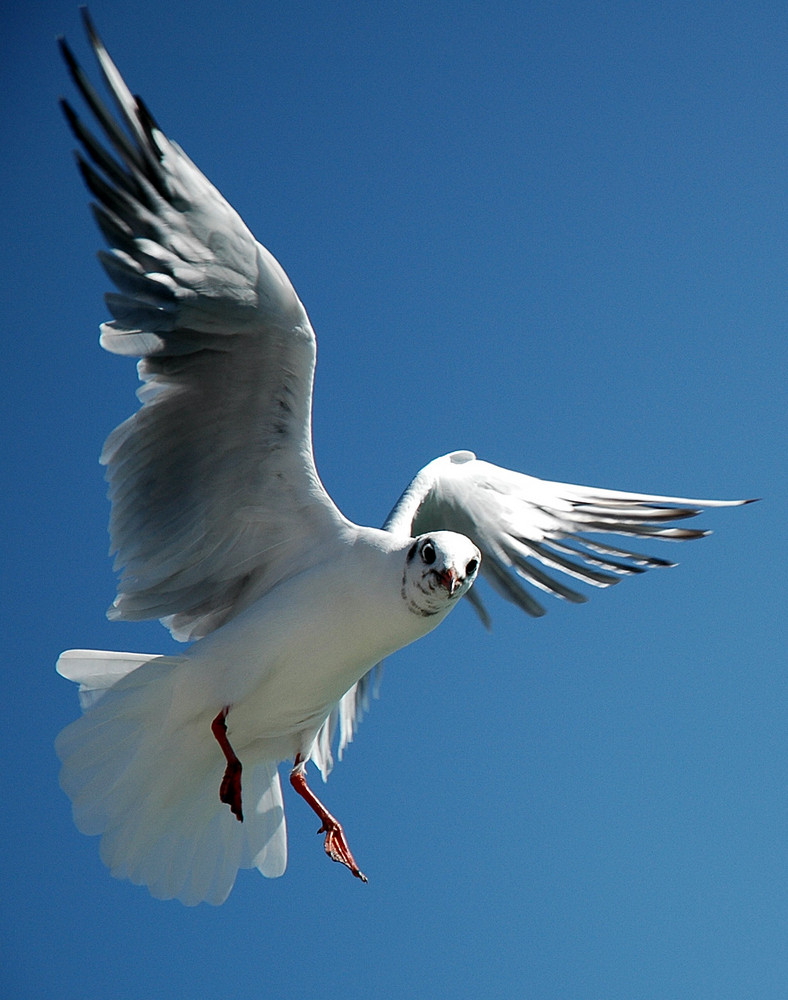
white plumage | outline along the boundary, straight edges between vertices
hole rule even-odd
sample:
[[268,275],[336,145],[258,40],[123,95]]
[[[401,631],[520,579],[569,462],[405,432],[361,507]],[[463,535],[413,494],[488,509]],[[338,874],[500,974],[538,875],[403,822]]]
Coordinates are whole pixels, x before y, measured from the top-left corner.
[[118,291],[106,297],[114,319],[102,327],[101,344],[113,353],[139,356],[141,408],[110,435],[103,450],[112,504],[110,530],[121,580],[109,617],[126,620],[160,618],[178,639],[195,641],[178,657],[77,650],[62,653],[57,670],[79,684],[83,716],[59,734],[62,780],[81,831],[101,836],[101,856],[114,875],[147,885],[154,896],[220,903],[227,897],[240,867],[256,867],[269,878],[283,874],[288,854],[278,764],[292,759],[291,783],[323,820],[327,852],[362,878],[339,825],[306,785],[305,766],[312,760],[325,776],[356,730],[381,659],[433,630],[466,594],[486,623],[489,619],[472,585],[480,571],[498,592],[534,616],[544,612],[528,585],[574,602],[586,599],[565,577],[600,587],[667,562],[596,538],[600,533],[682,540],[705,532],[665,524],[727,501],[687,500],[550,483],[478,461],[470,452],[456,452],[431,462],[410,484],[381,530],[354,525],[338,510],[320,483],[311,449],[311,406],[316,340],[306,312],[282,268],[178,146],[166,138],[139,99],[132,96],[85,15],[91,43],[126,130],[103,105],[64,42],[61,47],[74,79],[114,152],[103,148],[64,101],[65,114],[86,155],[78,156],[83,177],[95,198],[94,215],[111,249],[100,256]]

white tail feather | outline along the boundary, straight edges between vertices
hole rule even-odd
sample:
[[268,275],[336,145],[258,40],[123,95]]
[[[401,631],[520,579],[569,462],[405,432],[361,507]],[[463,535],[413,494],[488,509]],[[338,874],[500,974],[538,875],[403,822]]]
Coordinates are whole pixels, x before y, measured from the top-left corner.
[[114,686],[117,682],[144,664],[155,659],[162,665],[180,660],[175,658],[146,654],[93,650],[73,649],[61,653],[55,668],[63,677],[80,684],[79,691],[80,706],[84,712],[99,700],[107,690]]
[[219,905],[228,896],[240,867],[257,867],[267,878],[282,875],[286,865],[286,837],[282,796],[276,762],[246,762],[243,778],[244,822],[240,824],[218,797],[225,761],[210,729],[211,713],[175,723],[171,710],[175,680],[184,659],[141,654],[72,650],[60,656],[58,672],[80,684],[80,698],[85,714],[61,732],[55,745],[62,762],[61,785],[72,800],[75,823],[84,834],[102,834],[101,857],[114,876],[147,885],[154,897],[179,899],[188,906],[204,901]]

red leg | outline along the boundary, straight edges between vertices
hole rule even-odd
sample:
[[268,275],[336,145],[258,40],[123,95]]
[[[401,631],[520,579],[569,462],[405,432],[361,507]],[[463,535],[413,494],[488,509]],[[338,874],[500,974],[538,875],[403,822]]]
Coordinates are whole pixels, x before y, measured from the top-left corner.
[[322,824],[317,833],[326,833],[324,847],[326,852],[332,860],[346,865],[356,877],[367,883],[367,877],[360,871],[348,846],[342,826],[328,811],[307,785],[303,765],[297,756],[295,766],[290,774],[290,782],[294,789],[308,804],[321,820]]
[[228,804],[232,812],[239,821],[243,822],[241,783],[242,765],[235,753],[227,737],[226,718],[229,711],[229,706],[222,709],[211,724],[211,730],[221,749],[226,759],[227,764],[220,788],[219,797],[222,802]]

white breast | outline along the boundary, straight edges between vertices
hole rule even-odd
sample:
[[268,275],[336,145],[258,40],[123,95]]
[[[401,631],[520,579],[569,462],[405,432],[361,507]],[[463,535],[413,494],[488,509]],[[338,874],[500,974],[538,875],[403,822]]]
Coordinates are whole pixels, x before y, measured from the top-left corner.
[[373,666],[398,649],[430,632],[446,615],[423,618],[409,612],[401,592],[407,544],[377,529],[364,529],[350,535],[331,557],[308,571],[282,583],[233,620],[192,647],[175,703],[184,717],[219,711],[223,706],[232,706],[226,722],[234,748],[242,757],[244,750],[269,759],[283,759],[305,750],[336,701]]

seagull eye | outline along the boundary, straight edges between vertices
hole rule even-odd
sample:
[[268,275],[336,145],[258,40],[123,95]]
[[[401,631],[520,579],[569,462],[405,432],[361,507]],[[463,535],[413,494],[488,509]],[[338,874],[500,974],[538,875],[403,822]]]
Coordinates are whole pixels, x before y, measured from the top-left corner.
[[466,576],[470,576],[476,571],[478,564],[478,560],[472,559],[466,564]]
[[436,552],[432,542],[428,541],[424,545],[421,553],[424,564],[431,565],[436,561]]

